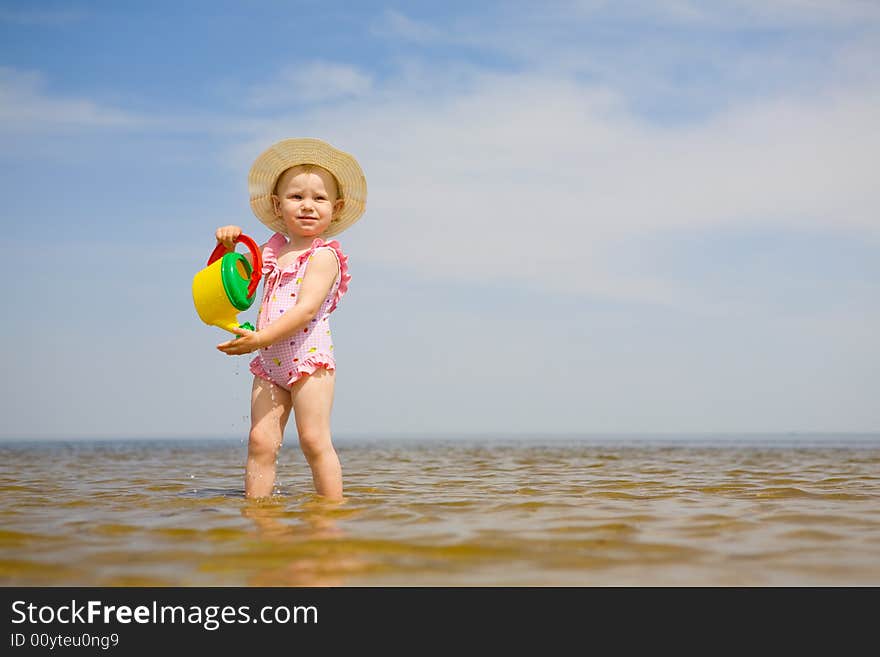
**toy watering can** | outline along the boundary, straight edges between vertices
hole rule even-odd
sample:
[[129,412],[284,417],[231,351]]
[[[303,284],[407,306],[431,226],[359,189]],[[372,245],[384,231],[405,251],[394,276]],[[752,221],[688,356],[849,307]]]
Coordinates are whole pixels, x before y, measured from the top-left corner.
[[251,252],[253,259],[253,267],[243,255],[233,251],[227,252],[224,244],[218,244],[208,259],[206,267],[194,275],[192,286],[193,299],[197,313],[203,322],[231,331],[235,327],[255,330],[249,322],[239,325],[236,314],[250,308],[256,296],[256,291],[262,272],[262,263],[260,251],[253,239],[243,234],[235,239],[236,243],[243,242]]

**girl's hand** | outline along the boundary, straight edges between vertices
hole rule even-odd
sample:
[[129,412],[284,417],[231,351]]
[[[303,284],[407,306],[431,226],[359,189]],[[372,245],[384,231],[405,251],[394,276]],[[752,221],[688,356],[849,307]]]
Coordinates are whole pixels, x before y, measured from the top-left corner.
[[216,230],[215,235],[218,243],[221,243],[230,251],[234,250],[235,246],[234,240],[242,234],[242,228],[234,225],[222,226]]
[[259,349],[262,347],[259,331],[252,331],[236,327],[231,330],[239,337],[217,345],[217,349],[228,355],[241,355],[250,353]]

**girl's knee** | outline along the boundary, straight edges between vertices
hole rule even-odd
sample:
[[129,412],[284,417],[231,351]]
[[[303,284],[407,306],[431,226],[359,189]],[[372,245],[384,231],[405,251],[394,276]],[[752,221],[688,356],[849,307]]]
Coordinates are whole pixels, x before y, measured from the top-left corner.
[[249,435],[248,452],[251,457],[269,459],[274,459],[277,455],[281,442],[280,437],[276,432],[263,430],[258,428],[252,428]]
[[324,453],[333,451],[330,435],[330,431],[317,429],[307,429],[300,432],[299,437],[300,446],[306,459],[311,460],[320,456]]

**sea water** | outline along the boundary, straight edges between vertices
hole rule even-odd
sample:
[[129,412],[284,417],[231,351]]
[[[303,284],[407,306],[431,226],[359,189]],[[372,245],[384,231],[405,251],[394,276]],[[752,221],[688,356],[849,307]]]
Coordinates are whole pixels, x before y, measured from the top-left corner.
[[0,578],[2,585],[175,586],[341,586],[773,586],[880,585],[880,435],[826,436],[590,437],[336,438],[343,469],[345,502],[331,505],[314,496],[310,472],[294,440],[283,446],[278,463],[278,495],[257,502],[243,499],[245,440],[133,440],[0,443]]

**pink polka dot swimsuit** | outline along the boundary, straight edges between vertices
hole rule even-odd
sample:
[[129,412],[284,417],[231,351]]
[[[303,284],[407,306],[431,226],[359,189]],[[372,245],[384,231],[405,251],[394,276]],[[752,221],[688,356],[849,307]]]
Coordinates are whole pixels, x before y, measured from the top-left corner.
[[313,373],[319,368],[335,370],[335,362],[329,317],[346,291],[351,278],[348,273],[347,258],[337,241],[325,242],[319,238],[314,240],[310,248],[299,256],[296,261],[281,270],[277,263],[277,252],[288,242],[283,234],[275,233],[263,249],[264,290],[257,320],[257,330],[263,329],[295,305],[310,257],[318,249],[331,249],[339,262],[339,274],[314,319],[296,333],[260,350],[250,364],[250,369],[256,376],[270,381],[287,390],[299,379]]

